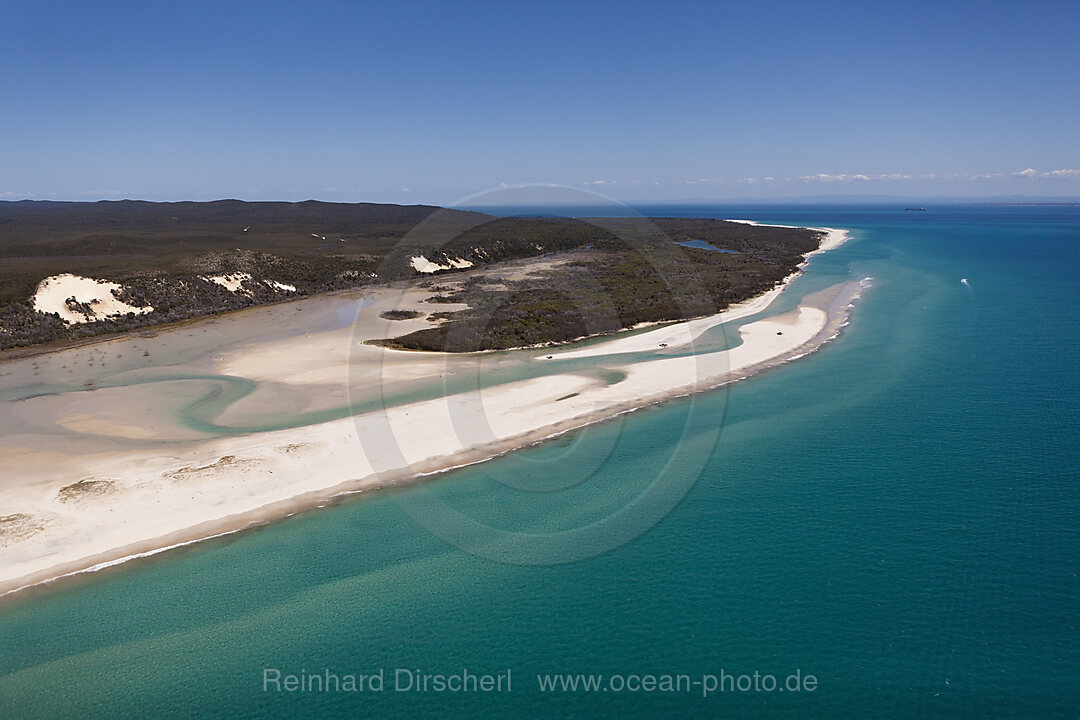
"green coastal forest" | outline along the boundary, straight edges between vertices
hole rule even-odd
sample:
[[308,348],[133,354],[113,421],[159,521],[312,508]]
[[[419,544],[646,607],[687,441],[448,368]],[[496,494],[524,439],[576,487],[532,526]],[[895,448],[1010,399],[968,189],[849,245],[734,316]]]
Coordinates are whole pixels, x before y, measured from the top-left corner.
[[[769,289],[796,269],[804,254],[819,246],[819,233],[805,229],[762,227],[708,219],[512,217],[418,205],[222,201],[208,202],[107,201],[86,203],[32,201],[0,202],[0,349],[11,350],[135,330],[315,294],[392,282],[430,283],[434,327],[384,341],[389,346],[410,349],[468,351],[563,342],[584,336],[616,331],[639,323],[675,320],[710,314]],[[116,299],[154,311],[67,324],[55,313],[36,312],[31,301],[42,279],[66,273],[119,283]],[[553,256],[565,252],[567,261],[540,275],[496,282],[490,270],[505,262]],[[235,292],[207,278],[238,273],[247,275]],[[416,256],[446,268],[425,274],[415,268]],[[439,303],[467,302],[469,310],[439,313]],[[695,239],[724,251],[679,245]],[[461,278],[451,290],[440,289],[439,280]],[[67,307],[81,312],[78,301],[71,297]]]

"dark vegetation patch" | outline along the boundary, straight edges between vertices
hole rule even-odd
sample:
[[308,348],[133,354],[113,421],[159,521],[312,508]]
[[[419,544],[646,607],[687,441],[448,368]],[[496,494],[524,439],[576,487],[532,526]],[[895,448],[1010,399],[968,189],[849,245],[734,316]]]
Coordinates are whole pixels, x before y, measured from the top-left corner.
[[393,320],[401,320],[414,319],[422,316],[425,313],[413,310],[405,310],[395,309],[381,312],[380,317],[384,319]]
[[[460,351],[499,349],[568,342],[586,336],[610,333],[639,324],[672,321],[712,314],[768,290],[796,270],[805,253],[816,249],[821,239],[813,231],[749,226],[712,220],[656,219],[651,222],[603,220],[611,234],[597,239],[587,259],[571,260],[543,273],[508,283],[509,288],[499,292],[481,278],[469,278],[460,290],[430,298],[429,302],[466,302],[470,309],[444,314],[450,322],[381,342],[388,346],[402,349]],[[673,241],[695,237],[736,249],[738,253],[723,253],[677,246]]]
[[[579,246],[597,235],[595,229],[573,220],[499,219],[479,213],[418,206],[318,203],[250,203],[230,200],[205,203],[158,203],[131,201],[85,203],[0,202],[0,349],[85,338],[193,318],[323,292],[360,287],[371,283],[418,277],[409,260],[418,253],[441,265],[451,257],[481,265]],[[66,272],[121,283],[120,299],[135,305],[153,305],[154,312],[67,326],[57,316],[35,312],[29,302],[40,280]],[[253,276],[237,294],[203,278],[240,272]],[[273,287],[268,280],[295,286],[295,292]]]

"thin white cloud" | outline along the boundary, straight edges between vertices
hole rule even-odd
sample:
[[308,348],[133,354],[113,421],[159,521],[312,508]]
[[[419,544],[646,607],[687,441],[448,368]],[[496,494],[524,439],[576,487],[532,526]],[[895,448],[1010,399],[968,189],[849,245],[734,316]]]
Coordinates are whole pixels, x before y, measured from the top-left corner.
[[1026,178],[1038,179],[1053,178],[1063,178],[1080,176],[1080,170],[1074,169],[1059,169],[1050,171],[1040,172],[1032,168],[1028,168],[1019,172],[1015,173],[1015,175]]
[[744,177],[732,180],[714,177],[702,177],[677,181],[610,180],[598,179],[582,182],[581,186],[630,187],[635,186],[668,187],[708,186],[745,187],[759,186],[771,183],[774,188],[798,182],[809,184],[832,184],[865,185],[881,183],[896,184],[924,181],[949,182],[969,182],[1015,180],[1034,181],[1054,179],[1067,179],[1080,178],[1080,169],[1061,169],[1042,171],[1032,168],[1026,168],[1018,171],[1006,172],[987,172],[929,173],[915,174],[900,172],[872,173],[818,173],[799,176],[795,178],[770,176]]
[[660,183],[652,183],[638,179],[630,180],[606,180],[596,179],[598,180],[586,181],[581,185],[586,186],[628,186],[655,185]]
[[865,174],[836,174],[818,173],[813,175],[800,176],[800,180],[807,182],[835,182],[858,181],[863,182],[870,181],[871,178]]
[[944,175],[932,173],[922,175],[922,179],[938,179],[968,181],[977,180],[1028,179],[1033,180],[1056,178],[1068,178],[1080,176],[1080,170],[1074,169],[1060,169],[1049,171],[1039,171],[1030,167],[1019,171],[1011,172],[955,173]]
[[837,174],[819,173],[812,175],[801,176],[799,179],[804,182],[861,182],[884,181],[901,181],[913,179],[910,174],[895,172],[890,173],[878,173],[874,174],[866,173],[845,173]]

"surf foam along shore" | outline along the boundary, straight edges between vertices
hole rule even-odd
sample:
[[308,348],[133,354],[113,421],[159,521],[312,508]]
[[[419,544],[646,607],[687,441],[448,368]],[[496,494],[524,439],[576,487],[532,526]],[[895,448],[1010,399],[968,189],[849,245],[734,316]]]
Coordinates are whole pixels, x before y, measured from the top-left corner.
[[[795,311],[746,323],[738,329],[742,343],[730,350],[620,359],[643,335],[617,337],[587,348],[622,380],[604,380],[550,363],[551,373],[482,388],[480,379],[493,364],[536,364],[536,352],[458,355],[393,351],[364,342],[387,335],[390,323],[379,316],[388,309],[425,309],[426,290],[388,286],[353,297],[346,295],[252,309],[231,317],[162,332],[156,337],[102,342],[111,357],[178,352],[181,360],[158,367],[127,367],[99,384],[58,386],[0,404],[0,460],[6,469],[0,492],[0,592],[9,592],[278,519],[344,494],[364,492],[484,460],[647,405],[726,384],[814,351],[838,332],[863,284],[853,281],[806,298]],[[767,309],[791,278],[783,285],[727,313],[649,331],[677,338],[671,346],[686,347],[704,329]],[[13,362],[1,387],[11,398],[20,381],[32,385],[31,362],[69,367],[88,357],[101,363],[106,353],[91,346]],[[212,426],[178,422],[179,411],[221,391],[230,382],[246,382],[251,391],[219,409]],[[397,404],[364,405],[365,397],[385,398],[454,379],[459,391]],[[292,427],[252,429],[251,422],[286,408],[309,420]],[[336,402],[351,403],[357,412],[319,422],[318,411]],[[421,318],[395,322],[392,332],[408,332],[427,323]],[[832,231],[824,242],[842,243],[844,231]],[[353,314],[354,322],[339,322],[344,310]]]

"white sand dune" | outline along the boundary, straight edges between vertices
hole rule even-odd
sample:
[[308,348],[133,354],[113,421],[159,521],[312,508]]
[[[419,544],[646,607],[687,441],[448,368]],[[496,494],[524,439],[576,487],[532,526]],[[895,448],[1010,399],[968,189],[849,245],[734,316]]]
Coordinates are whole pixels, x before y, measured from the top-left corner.
[[[102,319],[118,317],[129,313],[142,314],[152,312],[153,308],[149,306],[141,307],[133,306],[118,299],[114,293],[122,289],[121,284],[70,274],[61,274],[44,279],[40,282],[32,299],[33,308],[38,312],[58,314],[63,321],[68,324],[84,323]],[[67,301],[72,298],[79,305],[90,306],[87,313],[77,307],[72,307]]]
[[250,281],[253,277],[247,273],[237,272],[237,273],[208,276],[203,277],[204,280],[217,284],[232,292],[242,292],[242,284],[246,281]]
[[265,280],[264,282],[273,289],[289,292],[296,292],[297,288],[294,285],[272,280]]
[[422,255],[410,257],[410,265],[418,272],[428,274],[442,270],[457,269],[465,269],[473,266],[473,262],[459,258],[448,258],[446,265],[433,262]]

